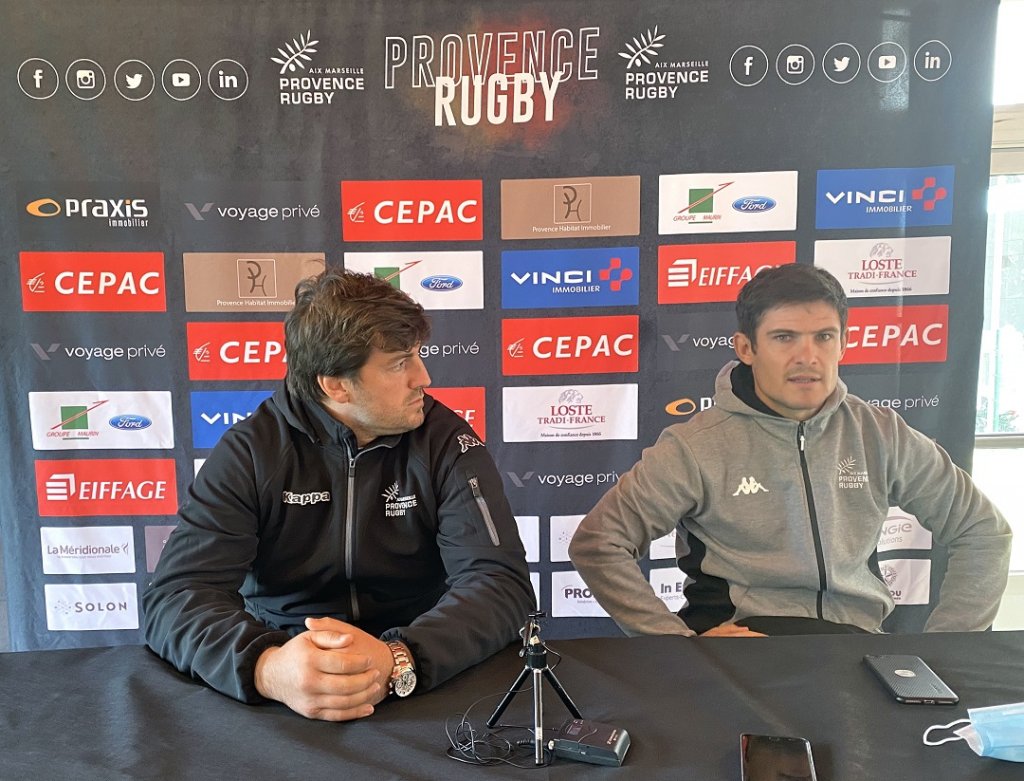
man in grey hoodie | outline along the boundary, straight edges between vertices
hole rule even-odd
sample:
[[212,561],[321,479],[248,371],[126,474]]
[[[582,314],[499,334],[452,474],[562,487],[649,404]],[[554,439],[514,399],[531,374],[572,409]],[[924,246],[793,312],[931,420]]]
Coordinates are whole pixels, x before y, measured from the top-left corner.
[[[898,506],[915,515],[949,553],[948,567],[937,604],[926,624],[925,631],[978,631],[991,625],[1007,580],[1011,532],[1003,516],[935,442],[908,426],[898,415],[849,394],[837,371],[847,343],[847,301],[839,282],[824,269],[794,264],[762,271],[743,287],[738,297],[735,348],[739,361],[727,363],[716,379],[715,405],[683,424],[671,425],[582,521],[570,545],[570,557],[598,601],[627,635],[664,634],[727,636],[830,631],[877,631],[895,605],[879,570],[875,550],[890,506]],[[676,615],[656,596],[637,564],[653,540],[676,529],[678,564],[687,577],[686,606]]]

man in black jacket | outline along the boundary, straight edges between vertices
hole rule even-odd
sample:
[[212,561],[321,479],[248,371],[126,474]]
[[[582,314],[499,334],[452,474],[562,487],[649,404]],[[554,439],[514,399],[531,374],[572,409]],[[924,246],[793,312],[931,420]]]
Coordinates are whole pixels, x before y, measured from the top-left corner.
[[279,701],[306,717],[340,721],[368,716],[383,698],[431,688],[511,643],[535,601],[517,529],[493,461],[466,422],[423,392],[431,381],[418,352],[430,329],[421,307],[382,279],[330,269],[297,285],[295,306],[284,322],[289,371],[283,388],[223,436],[195,478],[144,598],[146,642],[175,667],[244,702]]

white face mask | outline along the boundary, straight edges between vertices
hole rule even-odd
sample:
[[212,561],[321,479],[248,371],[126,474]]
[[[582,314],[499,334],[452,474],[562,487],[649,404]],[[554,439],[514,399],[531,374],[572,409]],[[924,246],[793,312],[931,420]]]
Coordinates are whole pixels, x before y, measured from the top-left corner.
[[[946,725],[934,725],[925,731],[922,738],[925,745],[934,746],[953,741],[964,740],[980,756],[990,757],[1010,761],[1024,763],[1024,702],[973,709],[968,709],[969,718],[957,720]],[[931,742],[927,737],[933,729],[950,729],[959,724],[965,725],[954,730],[955,735]]]

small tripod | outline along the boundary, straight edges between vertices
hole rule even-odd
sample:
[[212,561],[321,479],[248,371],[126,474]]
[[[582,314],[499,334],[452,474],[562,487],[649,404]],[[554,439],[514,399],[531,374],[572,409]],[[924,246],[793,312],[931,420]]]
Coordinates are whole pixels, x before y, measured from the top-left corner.
[[546,679],[558,695],[572,716],[578,719],[582,717],[578,709],[566,692],[547,663],[547,649],[540,637],[540,628],[539,619],[545,617],[545,612],[531,612],[521,633],[523,637],[523,646],[518,655],[525,658],[525,666],[486,723],[488,728],[493,728],[528,676],[532,674],[533,680],[533,722],[535,757],[535,765],[542,765],[544,761],[542,679]]

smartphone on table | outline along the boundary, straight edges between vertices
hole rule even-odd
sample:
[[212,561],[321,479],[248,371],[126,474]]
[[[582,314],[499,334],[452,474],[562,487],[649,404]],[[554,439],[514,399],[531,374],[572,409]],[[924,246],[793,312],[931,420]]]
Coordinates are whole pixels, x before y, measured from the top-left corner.
[[809,740],[799,737],[762,735],[745,733],[740,735],[741,775],[742,781],[817,781]]
[[945,705],[956,705],[960,699],[950,688],[920,657],[912,655],[866,655],[863,660],[898,702],[912,704]]

